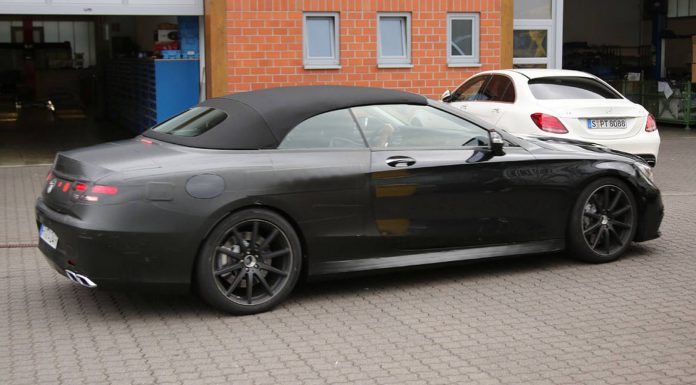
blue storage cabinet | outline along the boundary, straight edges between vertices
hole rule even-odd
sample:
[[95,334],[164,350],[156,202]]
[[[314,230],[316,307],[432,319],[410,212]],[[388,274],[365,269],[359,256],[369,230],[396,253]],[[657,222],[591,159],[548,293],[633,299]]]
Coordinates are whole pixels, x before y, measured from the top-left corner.
[[109,117],[117,121],[123,126],[137,133],[141,132],[198,103],[200,94],[199,81],[199,60],[193,59],[178,59],[174,60],[160,59],[144,59],[124,58],[112,60],[108,67],[107,83],[108,97],[107,109]]
[[178,60],[155,60],[156,108],[156,121],[159,123],[180,112],[195,105],[199,102],[200,91],[199,86],[199,60],[187,59],[182,59]]
[[180,49],[183,58],[190,58],[199,59],[199,16],[179,16],[178,19],[179,34],[180,40]]

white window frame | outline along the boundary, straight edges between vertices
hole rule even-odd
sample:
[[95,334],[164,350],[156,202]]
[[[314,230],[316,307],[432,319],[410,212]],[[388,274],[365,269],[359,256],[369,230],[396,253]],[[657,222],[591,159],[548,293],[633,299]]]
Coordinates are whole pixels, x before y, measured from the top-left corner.
[[552,4],[552,14],[551,19],[541,19],[537,20],[531,19],[514,19],[513,24],[513,30],[547,30],[547,57],[539,58],[519,58],[513,57],[513,66],[516,64],[544,64],[549,69],[562,69],[563,45],[563,10],[564,0],[551,0]]
[[[447,58],[448,67],[477,67],[481,66],[480,61],[480,13],[447,13]],[[452,36],[452,22],[455,20],[472,20],[472,55],[464,56],[456,56],[451,54]]]
[[[379,68],[412,68],[411,45],[411,14],[407,12],[403,12],[399,13],[395,12],[382,12],[377,14],[377,64]],[[385,56],[382,54],[381,31],[381,24],[380,22],[382,18],[398,18],[396,17],[405,19],[406,24],[403,39],[405,46],[404,48],[405,56]]]
[[[339,13],[335,12],[305,12],[303,15],[303,51],[304,69],[340,69],[340,56]],[[333,18],[333,39],[331,39],[332,45],[332,55],[328,57],[309,57],[309,35],[307,29],[307,22],[308,18]]]

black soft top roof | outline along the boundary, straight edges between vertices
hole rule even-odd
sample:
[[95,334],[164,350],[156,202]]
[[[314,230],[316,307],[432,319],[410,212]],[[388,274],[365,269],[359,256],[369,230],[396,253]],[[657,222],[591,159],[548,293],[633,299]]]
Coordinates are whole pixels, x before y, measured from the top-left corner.
[[426,105],[428,100],[423,96],[406,92],[377,88],[342,86],[297,86],[266,89],[233,94],[204,101],[198,106],[207,106],[225,111],[228,117],[218,125],[198,136],[192,137],[183,137],[147,130],[143,135],[165,141],[192,147],[219,149],[259,149],[276,148],[291,129],[308,118],[325,112],[358,106],[382,104],[403,104]]

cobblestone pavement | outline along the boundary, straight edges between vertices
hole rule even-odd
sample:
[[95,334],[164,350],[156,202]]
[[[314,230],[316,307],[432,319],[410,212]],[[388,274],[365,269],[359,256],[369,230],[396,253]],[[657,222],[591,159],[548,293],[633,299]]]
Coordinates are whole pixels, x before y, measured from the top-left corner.
[[369,384],[468,383],[491,384],[696,384],[696,255],[691,238],[696,231],[696,133],[663,129],[663,147],[656,175],[665,195],[666,212],[662,238],[632,247],[626,257],[613,264],[590,265],[574,262],[563,255],[537,256],[474,263],[460,266],[308,284],[300,288],[277,310],[256,316],[232,317],[215,312],[193,297],[95,291],[78,287],[51,270],[37,249],[17,246],[37,242],[31,207],[48,167],[0,168],[0,205],[0,384],[166,384],[207,384],[224,383],[287,384],[360,383]]

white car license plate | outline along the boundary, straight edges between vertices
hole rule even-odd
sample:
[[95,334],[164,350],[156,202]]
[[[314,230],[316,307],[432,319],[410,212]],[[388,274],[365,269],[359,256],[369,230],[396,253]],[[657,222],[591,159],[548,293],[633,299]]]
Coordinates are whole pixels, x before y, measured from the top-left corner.
[[627,129],[627,121],[624,119],[587,119],[587,125],[588,129]]
[[50,246],[54,249],[56,249],[58,242],[59,239],[55,232],[46,226],[41,224],[39,232],[40,238],[40,239],[47,243]]

